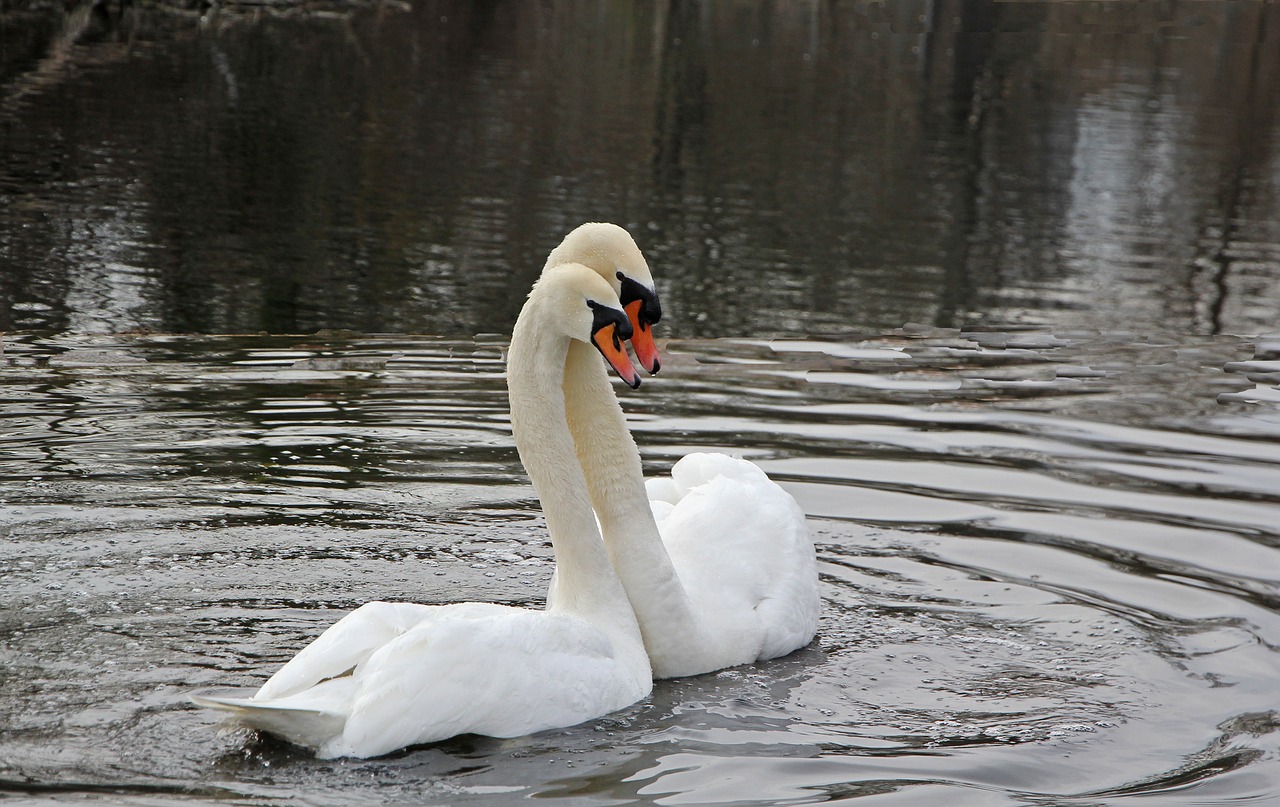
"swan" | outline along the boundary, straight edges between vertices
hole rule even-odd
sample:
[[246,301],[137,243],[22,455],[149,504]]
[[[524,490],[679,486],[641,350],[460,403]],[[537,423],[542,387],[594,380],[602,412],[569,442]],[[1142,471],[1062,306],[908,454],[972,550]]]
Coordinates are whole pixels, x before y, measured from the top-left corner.
[[476,602],[447,605],[372,602],[339,620],[276,672],[251,698],[191,696],[197,705],[229,712],[239,721],[314,750],[320,758],[379,756],[407,746],[431,742],[466,733],[513,737],[583,722],[638,702],[652,691],[651,669],[633,611],[601,540],[567,422],[562,379],[570,345],[580,343],[605,357],[632,388],[641,382],[620,341],[631,336],[631,324],[613,289],[592,270],[574,262],[545,269],[530,293],[513,330],[507,369],[512,428],[519,454],[541,500],[556,558],[554,594],[543,611]]
[[[821,608],[815,550],[802,512],[795,500],[753,463],[718,453],[693,453],[676,462],[670,476],[644,481],[639,453],[600,359],[583,343],[570,344],[564,379],[564,396],[571,434],[612,564],[619,575],[638,620],[655,678],[689,676],[787,654],[813,641]],[[636,359],[652,374],[661,366],[650,328],[662,315],[651,273],[637,245],[624,228],[608,223],[587,223],[572,231],[549,257],[545,272],[564,262],[584,263],[611,283],[631,321]]]

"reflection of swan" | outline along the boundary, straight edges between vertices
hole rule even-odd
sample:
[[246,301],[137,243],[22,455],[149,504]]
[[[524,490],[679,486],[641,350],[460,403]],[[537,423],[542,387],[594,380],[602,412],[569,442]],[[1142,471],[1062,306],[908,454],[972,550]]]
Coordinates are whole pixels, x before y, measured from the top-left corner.
[[[656,678],[690,675],[787,654],[813,640],[820,606],[814,550],[802,512],[794,500],[752,463],[719,454],[690,454],[675,465],[670,478],[649,480],[646,491],[637,449],[599,359],[584,343],[571,343],[565,375],[565,397],[571,431],[611,558],[638,618]],[[653,282],[641,253],[625,230],[610,224],[586,224],[571,233],[551,256],[586,264],[613,283],[631,319],[636,356],[650,372],[657,372],[658,362],[649,326],[662,316]]]
[[546,269],[529,296],[513,332],[508,367],[512,426],[520,456],[540,496],[556,556],[555,598],[544,612],[484,603],[432,606],[378,602],[367,604],[336,623],[270,678],[251,699],[194,697],[197,704],[232,712],[238,720],[316,750],[321,757],[381,755],[408,745],[435,741],[465,732],[508,737],[579,723],[636,702],[652,690],[651,672],[634,615],[602,544],[566,421],[562,376],[569,344],[595,345],[632,386],[640,383],[620,343],[632,330],[613,290],[592,271],[575,263]]

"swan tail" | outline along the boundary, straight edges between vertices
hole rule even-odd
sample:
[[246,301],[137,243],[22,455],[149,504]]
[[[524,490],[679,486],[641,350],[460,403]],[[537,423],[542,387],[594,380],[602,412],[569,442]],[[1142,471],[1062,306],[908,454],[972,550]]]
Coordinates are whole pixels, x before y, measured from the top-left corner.
[[326,746],[342,736],[349,712],[349,693],[340,690],[349,689],[337,682],[325,682],[336,686],[321,686],[303,696],[273,700],[257,700],[250,698],[200,694],[189,695],[190,700],[198,706],[223,712],[240,724],[281,737],[295,744],[323,753]]

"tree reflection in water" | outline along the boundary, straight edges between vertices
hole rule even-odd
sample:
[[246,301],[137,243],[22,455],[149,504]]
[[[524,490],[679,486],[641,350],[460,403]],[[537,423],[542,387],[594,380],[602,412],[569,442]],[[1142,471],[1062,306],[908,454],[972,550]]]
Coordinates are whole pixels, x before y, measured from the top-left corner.
[[633,229],[662,281],[673,336],[852,333],[913,323],[1249,334],[1272,328],[1280,283],[1276,110],[1280,92],[1280,9],[1264,4],[863,3],[531,3],[436,0],[297,8],[228,7],[202,16],[170,6],[79,6],[68,12],[29,2],[6,12],[0,109],[0,329],[71,331],[309,332],[326,327],[458,335],[507,331],[544,254],[566,230],[586,219],[613,219]]

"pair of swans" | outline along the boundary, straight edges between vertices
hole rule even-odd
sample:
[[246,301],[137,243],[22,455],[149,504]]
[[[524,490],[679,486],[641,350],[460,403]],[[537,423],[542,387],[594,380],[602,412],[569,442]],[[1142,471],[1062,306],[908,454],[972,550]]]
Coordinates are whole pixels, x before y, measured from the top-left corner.
[[717,454],[691,454],[674,465],[671,477],[644,482],[639,455],[599,355],[634,389],[641,381],[622,344],[630,338],[637,360],[652,374],[660,366],[650,327],[662,314],[647,265],[630,235],[615,225],[592,223],[577,228],[552,252],[514,327],[507,367],[512,427],[520,457],[540,497],[557,563],[544,611],[481,603],[439,605],[369,602],[336,623],[288,662],[250,698],[192,696],[196,704],[230,712],[239,721],[315,750],[320,757],[371,757],[465,733],[508,738],[580,723],[635,703],[650,694],[653,678],[686,676],[783,655],[808,643],[815,633],[819,608],[814,550],[802,513],[792,498],[749,462]]

